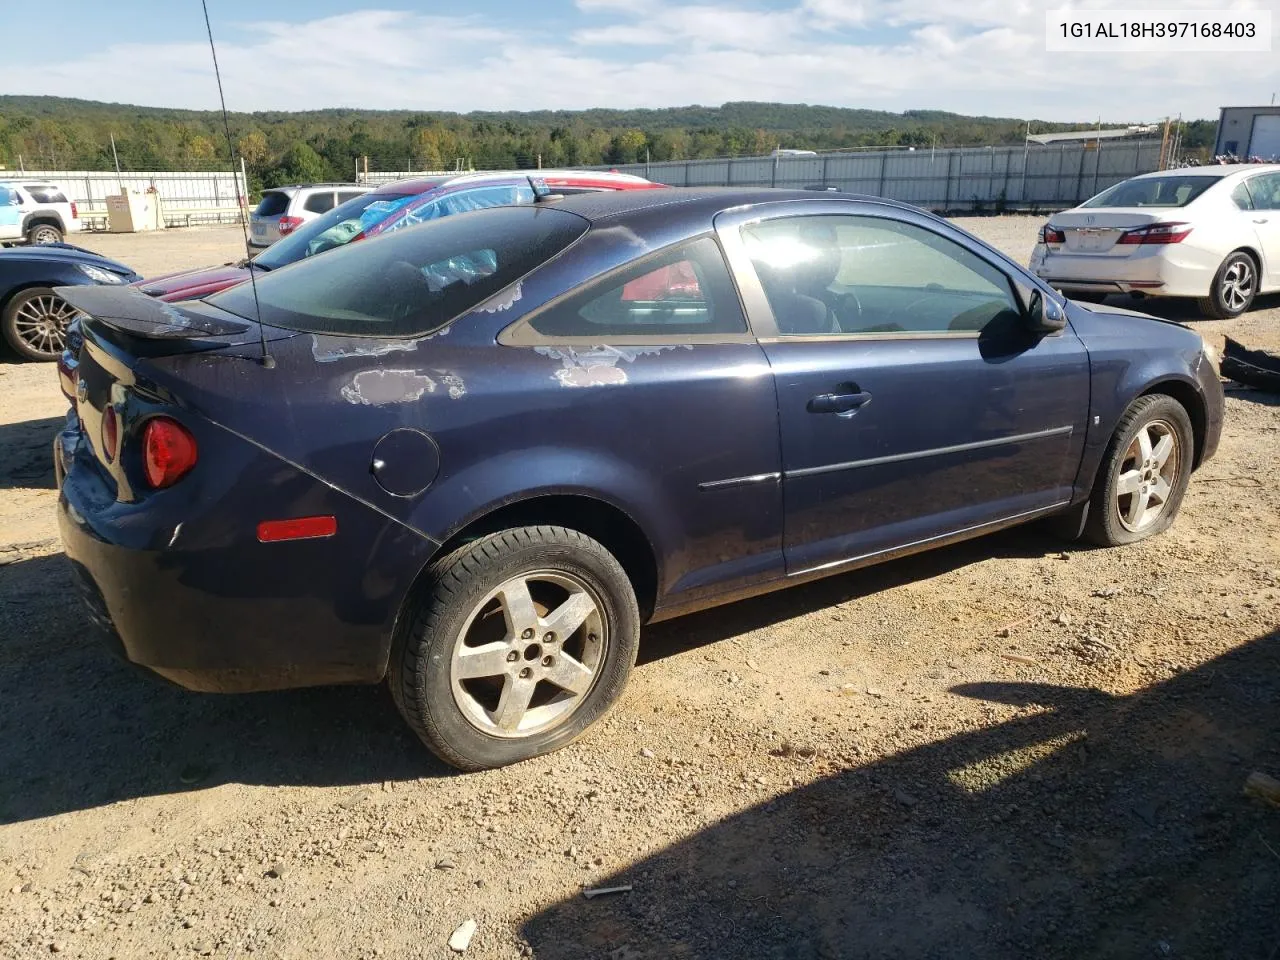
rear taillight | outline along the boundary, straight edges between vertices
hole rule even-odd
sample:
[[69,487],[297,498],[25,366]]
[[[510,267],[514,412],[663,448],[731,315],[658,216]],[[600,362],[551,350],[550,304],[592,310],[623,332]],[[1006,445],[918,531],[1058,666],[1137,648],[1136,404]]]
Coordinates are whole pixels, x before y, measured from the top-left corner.
[[1046,223],[1040,229],[1039,238],[1039,242],[1044,244],[1053,243],[1065,243],[1065,233],[1061,230],[1053,227]]
[[181,425],[168,417],[155,417],[147,422],[143,434],[143,459],[146,478],[150,486],[157,489],[167,487],[177,482],[193,468],[197,460],[197,447],[194,437]]
[[114,461],[118,452],[119,430],[119,421],[114,407],[108,406],[104,409],[101,426],[101,434],[102,452],[105,460],[109,463]]
[[281,236],[287,235],[302,225],[304,222],[301,218],[290,216],[281,216],[278,221],[278,231]]
[[1192,225],[1184,222],[1170,222],[1168,223],[1158,223],[1145,227],[1127,231],[1115,242],[1119,244],[1130,245],[1147,244],[1171,244],[1181,242],[1192,230]]
[[61,391],[69,402],[75,403],[78,378],[78,369],[72,366],[70,360],[68,351],[64,351],[59,357],[57,364],[58,378]]
[[78,219],[78,210],[76,202],[70,202],[70,213],[72,219]]

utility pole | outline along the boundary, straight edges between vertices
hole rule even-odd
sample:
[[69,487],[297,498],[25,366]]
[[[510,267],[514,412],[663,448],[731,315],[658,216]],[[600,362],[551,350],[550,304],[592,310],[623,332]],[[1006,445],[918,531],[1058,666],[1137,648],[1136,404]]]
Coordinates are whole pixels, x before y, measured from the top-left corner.
[[110,138],[114,162],[117,174],[119,191],[123,194],[123,188],[121,176],[121,172],[115,140],[112,132]]

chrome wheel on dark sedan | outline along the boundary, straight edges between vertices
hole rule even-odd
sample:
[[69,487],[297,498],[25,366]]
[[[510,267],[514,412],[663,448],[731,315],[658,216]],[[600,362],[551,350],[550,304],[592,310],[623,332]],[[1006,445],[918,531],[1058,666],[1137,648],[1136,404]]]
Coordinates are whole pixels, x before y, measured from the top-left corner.
[[1094,542],[1109,546],[1133,543],[1164,531],[1173,523],[1188,485],[1193,459],[1193,429],[1186,409],[1171,396],[1152,394],[1138,398],[1121,419],[1100,467],[1086,521],[1085,532]]
[[3,332],[6,340],[13,349],[25,358],[40,361],[56,360],[65,347],[67,326],[79,312],[48,288],[30,288],[14,296],[4,310],[3,321]]

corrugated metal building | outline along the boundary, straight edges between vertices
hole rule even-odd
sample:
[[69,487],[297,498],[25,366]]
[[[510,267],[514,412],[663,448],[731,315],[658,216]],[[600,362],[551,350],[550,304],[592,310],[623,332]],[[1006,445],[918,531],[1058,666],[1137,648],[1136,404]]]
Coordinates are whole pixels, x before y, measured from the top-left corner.
[[1239,157],[1258,156],[1268,160],[1280,157],[1280,105],[1259,106],[1221,107],[1215,150],[1216,155],[1232,154]]

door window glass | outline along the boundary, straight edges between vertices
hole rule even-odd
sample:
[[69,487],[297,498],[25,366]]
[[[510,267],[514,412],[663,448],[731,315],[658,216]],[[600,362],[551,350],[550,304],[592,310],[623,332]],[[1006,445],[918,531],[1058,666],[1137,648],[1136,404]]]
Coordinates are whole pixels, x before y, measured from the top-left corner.
[[817,335],[865,336],[889,333],[947,334],[980,332],[998,318],[1007,321],[1019,317],[1021,310],[1006,274],[952,240],[913,224],[880,218],[853,216],[786,217],[743,226],[744,241],[782,336]]

